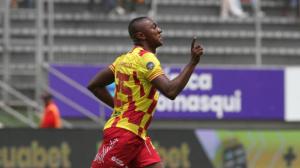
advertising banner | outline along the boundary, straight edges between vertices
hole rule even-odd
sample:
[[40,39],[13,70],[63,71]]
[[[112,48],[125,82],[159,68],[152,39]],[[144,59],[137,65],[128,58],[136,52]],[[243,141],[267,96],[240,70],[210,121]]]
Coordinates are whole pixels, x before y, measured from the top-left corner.
[[94,157],[96,152],[97,146],[96,142],[99,142],[101,137],[100,131],[74,130],[55,130],[47,129],[49,130],[41,129],[37,130],[29,129],[0,129],[0,167],[3,168],[86,168],[90,166],[90,164]]
[[150,130],[149,133],[153,143],[160,155],[166,168],[197,168],[201,167],[208,168],[213,168],[211,161],[208,157],[203,148],[201,143],[199,143],[194,130],[178,130],[164,129],[162,130]]
[[[181,118],[204,119],[236,119],[249,120],[253,119],[260,120],[266,120],[270,119],[283,120],[283,110],[284,112],[283,96],[284,92],[283,87],[283,70],[247,69],[234,69],[198,68],[191,77],[189,82],[181,94],[173,101],[169,100],[162,96],[158,103],[156,116],[159,118]],[[178,75],[180,68],[166,68],[165,70],[166,74],[172,78]]]
[[[296,130],[215,130],[205,129],[187,130],[163,129],[159,130],[155,129],[148,132],[166,168],[197,168],[201,167],[210,168],[235,168],[239,167],[244,168],[264,168],[268,167],[273,168],[297,168],[300,164],[300,146],[299,142],[300,136],[300,132]],[[91,162],[95,156],[102,139],[102,131],[94,129],[83,129],[85,130],[71,129],[52,130],[46,129],[0,129],[0,168],[53,168],[85,168],[90,167]]]
[[[90,167],[91,163],[95,156],[98,148],[102,141],[101,137],[102,133],[98,130],[90,130],[86,129],[82,130],[71,130],[67,129],[57,130],[50,130],[16,129],[0,129],[0,167],[3,168],[86,168]],[[163,162],[166,168],[199,168],[199,166],[207,168],[213,168],[212,164],[203,149],[195,135],[194,130],[151,130],[149,134],[152,138],[152,141],[160,155]]]
[[295,168],[300,166],[300,146],[299,141],[300,135],[300,131],[284,130],[264,130],[260,131],[246,130],[231,131],[225,130],[206,130],[200,129],[195,131],[197,137],[199,141],[204,149],[206,154],[213,164],[214,168],[234,168],[238,167],[245,168],[268,168],[266,167],[275,168]]
[[285,69],[285,85],[284,83],[285,89],[285,121],[295,122],[299,122],[300,120],[300,74],[300,67],[289,67]]
[[[198,68],[191,77],[188,84],[180,95],[176,99],[172,101],[161,95],[156,110],[155,118],[160,119],[205,119],[252,120],[284,120],[284,70],[280,69],[232,69],[228,68],[224,69],[218,68]],[[107,117],[111,115],[111,110],[103,106],[98,102],[80,92],[53,74],[49,74],[49,86],[78,104],[99,116],[99,109],[104,108]],[[53,65],[51,66],[80,84],[85,88],[91,79],[103,66],[95,66]],[[60,100],[56,100],[61,111],[63,117],[83,117],[75,107],[75,109]],[[165,74],[171,79],[178,75],[181,69],[175,66],[173,67],[164,67]],[[108,87],[112,95],[114,90],[114,84]]]

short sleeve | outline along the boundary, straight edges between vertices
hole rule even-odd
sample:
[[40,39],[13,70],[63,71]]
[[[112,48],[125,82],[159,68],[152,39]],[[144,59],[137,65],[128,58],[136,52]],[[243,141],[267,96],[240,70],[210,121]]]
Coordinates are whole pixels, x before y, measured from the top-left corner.
[[163,70],[162,69],[159,61],[155,55],[151,53],[147,53],[142,56],[141,63],[139,68],[140,70],[147,80],[151,81],[160,75],[164,74]]
[[115,73],[115,68],[117,63],[119,59],[119,56],[113,63],[109,65],[109,69],[114,73]]

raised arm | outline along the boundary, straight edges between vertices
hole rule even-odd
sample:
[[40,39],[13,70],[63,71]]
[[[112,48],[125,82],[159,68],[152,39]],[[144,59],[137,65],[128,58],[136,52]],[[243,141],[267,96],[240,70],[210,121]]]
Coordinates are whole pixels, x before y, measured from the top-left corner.
[[97,74],[95,76],[89,83],[87,88],[100,100],[109,106],[113,108],[114,106],[113,98],[110,94],[108,90],[107,91],[106,86],[114,82],[114,75],[112,71],[108,68],[105,69],[101,71]]
[[192,74],[196,66],[199,62],[200,58],[203,54],[203,49],[199,44],[195,44],[196,42],[196,38],[194,38],[191,44],[191,57],[190,62],[186,65],[182,71],[177,77],[172,80],[169,80],[165,75],[161,75],[152,80],[152,84],[164,95],[170,99],[174,100],[179,93],[181,92],[188,82],[190,77]]

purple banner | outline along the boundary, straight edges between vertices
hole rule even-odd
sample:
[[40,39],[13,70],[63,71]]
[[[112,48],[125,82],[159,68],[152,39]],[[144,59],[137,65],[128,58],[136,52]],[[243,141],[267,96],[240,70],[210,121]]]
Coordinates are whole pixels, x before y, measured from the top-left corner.
[[[64,96],[76,103],[87,110],[97,115],[100,115],[101,104],[78,90],[71,86],[60,78],[49,72],[49,86],[53,89],[60,93]],[[102,67],[96,66],[67,65],[51,65],[52,68],[54,68],[86,88],[86,87],[91,79]],[[58,99],[54,99],[57,104],[63,117],[84,117],[77,109],[72,107],[66,103]]]
[[[283,120],[284,112],[284,71],[281,69],[244,69],[198,68],[192,76],[188,84],[180,95],[173,101],[169,100],[161,94],[156,111],[155,118],[162,119],[212,119],[266,120]],[[101,104],[80,92],[67,84],[63,81],[52,74],[49,74],[50,87],[61,93],[88,110],[98,115]],[[73,79],[85,87],[91,79],[101,68],[101,66],[96,66],[56,65],[51,66]],[[64,117],[83,117],[77,110],[58,100],[56,100]],[[166,67],[164,69],[166,74],[172,79],[179,73],[180,68],[176,67]],[[110,116],[111,110],[105,108],[106,117]],[[114,87],[112,84],[108,89],[113,93]]]
[[[254,120],[276,119],[283,120],[284,107],[283,84],[283,70],[246,69],[233,69],[199,68],[193,75],[182,93],[173,102],[162,96],[159,101],[156,114],[160,118],[181,118],[218,119],[237,119]],[[169,68],[165,70],[166,74],[172,78],[172,76],[177,76],[180,70],[179,68]]]

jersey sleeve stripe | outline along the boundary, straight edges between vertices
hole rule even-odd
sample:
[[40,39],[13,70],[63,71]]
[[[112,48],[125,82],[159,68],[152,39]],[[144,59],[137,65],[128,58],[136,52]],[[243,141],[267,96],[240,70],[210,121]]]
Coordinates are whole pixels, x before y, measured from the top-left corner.
[[115,68],[113,64],[112,63],[109,67],[114,74],[115,72]]
[[158,71],[160,72],[155,73],[151,75],[150,75],[148,79],[151,81],[160,75],[164,74],[164,72],[162,71]]

